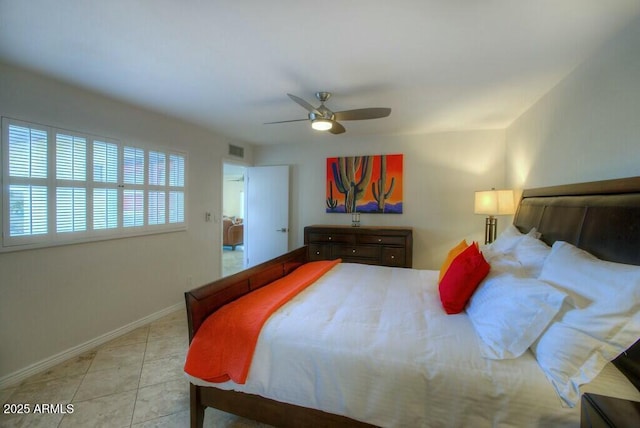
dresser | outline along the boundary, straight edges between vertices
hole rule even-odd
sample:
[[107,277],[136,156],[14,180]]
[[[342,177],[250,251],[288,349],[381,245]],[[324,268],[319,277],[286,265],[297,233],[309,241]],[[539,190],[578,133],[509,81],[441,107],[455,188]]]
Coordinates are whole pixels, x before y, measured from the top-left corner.
[[304,242],[308,247],[308,254],[309,260],[328,260],[340,258],[345,262],[412,268],[412,229],[404,227],[360,227],[325,225],[312,225],[304,228]]

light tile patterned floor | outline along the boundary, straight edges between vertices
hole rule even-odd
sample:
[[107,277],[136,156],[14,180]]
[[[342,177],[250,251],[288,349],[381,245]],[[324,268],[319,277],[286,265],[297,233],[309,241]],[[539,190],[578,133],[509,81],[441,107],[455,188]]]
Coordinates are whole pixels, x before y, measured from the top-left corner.
[[[165,317],[28,379],[17,386],[0,390],[0,403],[12,403],[29,403],[33,412],[35,404],[73,404],[73,413],[14,415],[0,414],[0,427],[61,427],[107,427],[112,428],[189,427],[189,416],[188,383],[182,371],[188,341],[186,311],[178,311]],[[205,415],[205,427],[249,428],[262,427],[266,425],[208,408]]]
[[244,246],[237,246],[235,250],[232,250],[231,247],[223,247],[222,260],[222,266],[223,276],[227,276],[237,272],[241,271],[243,268]]

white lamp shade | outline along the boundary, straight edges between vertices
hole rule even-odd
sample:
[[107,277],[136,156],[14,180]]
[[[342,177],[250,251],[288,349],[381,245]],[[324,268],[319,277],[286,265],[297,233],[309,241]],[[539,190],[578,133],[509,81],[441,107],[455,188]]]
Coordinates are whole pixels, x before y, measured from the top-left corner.
[[489,191],[479,191],[475,192],[475,206],[474,210],[475,214],[481,214],[493,216],[498,215],[509,215],[515,213],[514,196],[512,190],[491,190]]

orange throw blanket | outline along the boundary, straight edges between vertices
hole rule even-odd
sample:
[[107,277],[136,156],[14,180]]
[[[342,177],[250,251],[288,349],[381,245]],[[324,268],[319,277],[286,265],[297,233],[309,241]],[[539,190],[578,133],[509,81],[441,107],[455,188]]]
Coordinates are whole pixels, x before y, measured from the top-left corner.
[[216,383],[231,380],[238,384],[245,383],[260,332],[265,322],[274,312],[340,262],[339,260],[319,261],[306,263],[287,275],[224,306],[209,316],[201,326],[191,342],[184,369],[188,374],[206,381]]

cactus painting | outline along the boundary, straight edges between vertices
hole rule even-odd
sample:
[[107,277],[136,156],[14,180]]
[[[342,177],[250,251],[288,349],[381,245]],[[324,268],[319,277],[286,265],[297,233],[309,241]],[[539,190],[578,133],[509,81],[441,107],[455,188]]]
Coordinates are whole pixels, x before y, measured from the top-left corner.
[[330,180],[329,183],[329,195],[326,200],[327,207],[332,211],[336,209],[336,208],[338,204],[338,200],[333,198],[333,184]]
[[390,155],[375,155],[328,158],[326,167],[326,195],[325,204],[327,213],[386,213],[397,214],[402,213],[403,205],[402,193],[403,183],[403,154],[392,154]]

